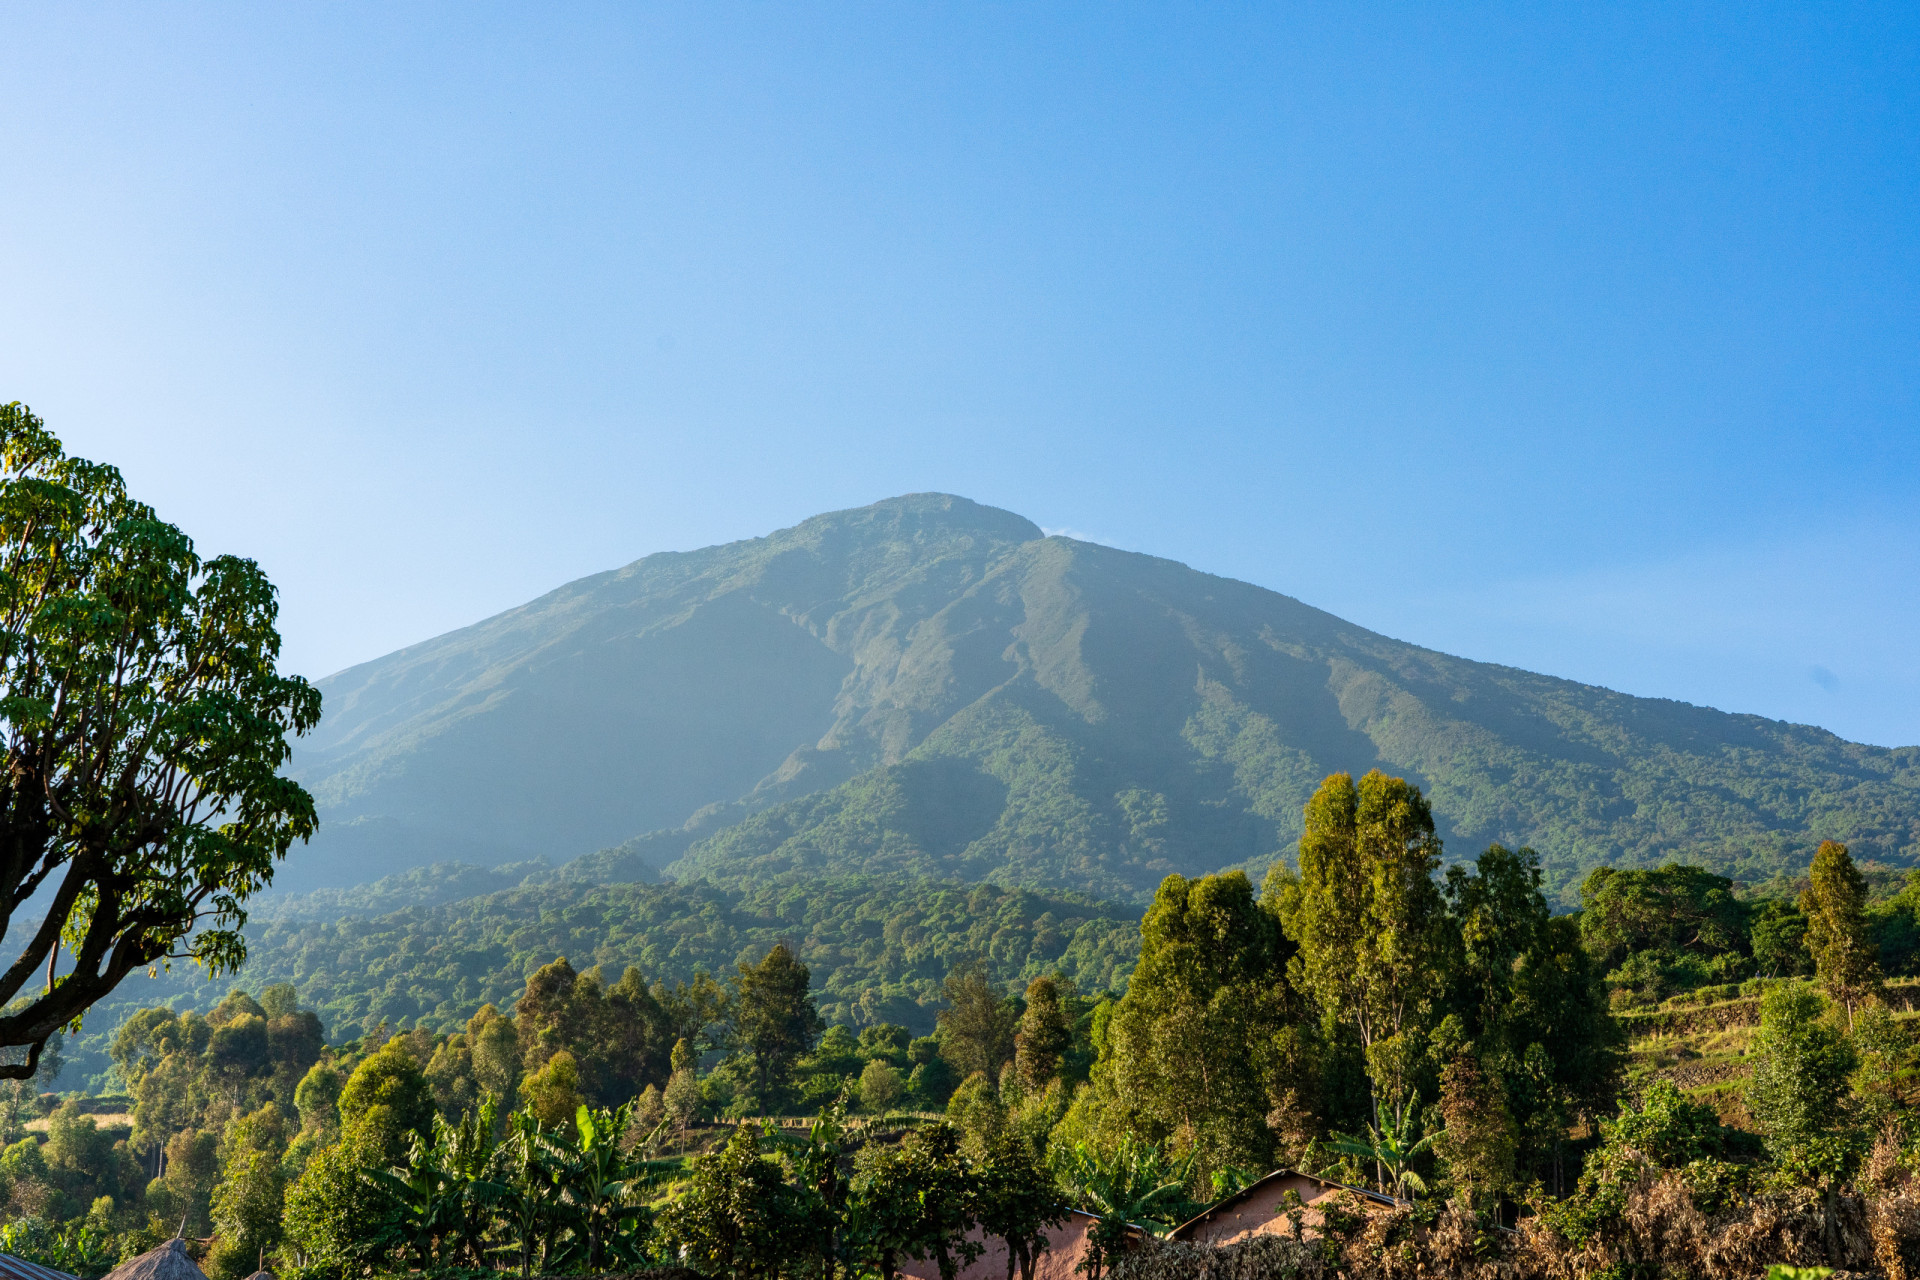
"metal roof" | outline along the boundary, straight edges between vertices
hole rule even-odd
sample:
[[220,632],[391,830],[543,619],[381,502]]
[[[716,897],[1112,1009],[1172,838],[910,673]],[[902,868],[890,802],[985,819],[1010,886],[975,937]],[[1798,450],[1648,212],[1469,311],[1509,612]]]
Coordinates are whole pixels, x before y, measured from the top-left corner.
[[1193,1218],[1172,1229],[1168,1236],[1178,1239],[1184,1231],[1209,1219],[1217,1212],[1235,1203],[1277,1179],[1296,1177],[1328,1187],[1348,1191],[1389,1208],[1406,1207],[1410,1202],[1366,1188],[1333,1181],[1300,1171],[1282,1168],[1263,1176],[1241,1190],[1214,1203]]
[[78,1280],[74,1275],[38,1264],[9,1253],[0,1252],[0,1280]]

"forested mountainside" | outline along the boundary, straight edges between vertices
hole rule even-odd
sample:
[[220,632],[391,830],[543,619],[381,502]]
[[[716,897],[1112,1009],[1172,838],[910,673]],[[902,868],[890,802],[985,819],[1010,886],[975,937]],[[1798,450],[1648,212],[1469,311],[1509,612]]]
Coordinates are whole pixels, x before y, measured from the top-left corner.
[[1538,848],[1555,885],[1594,865],[1652,865],[1676,856],[1753,876],[1804,865],[1820,838],[1847,840],[1860,858],[1908,864],[1920,857],[1920,749],[1854,745],[1820,729],[1655,700],[1448,656],[1375,634],[1284,595],[1164,560],[1052,536],[1016,515],[945,495],[915,495],[821,516],[765,538],[649,558],[566,586],[518,609],[324,680],[325,721],[297,751],[294,770],[322,805],[322,834],[280,873],[284,889],[351,885],[424,863],[586,858],[575,875],[588,880],[643,878],[651,868],[732,885],[790,876],[901,875],[1073,891],[1141,903],[1166,873],[1261,867],[1294,847],[1304,800],[1327,773],[1378,768],[1421,785],[1455,856],[1496,841]]
[[[591,885],[557,879],[469,897],[462,895],[502,874],[471,867],[441,866],[370,886],[372,897],[414,904],[376,914],[360,894],[321,891],[284,902],[281,917],[251,924],[244,981],[255,986],[292,982],[338,1035],[353,1036],[381,1025],[456,1029],[485,1002],[511,1008],[534,969],[564,955],[580,970],[602,965],[611,984],[629,966],[639,966],[649,981],[689,981],[698,972],[727,976],[740,960],[759,961],[776,942],[786,942],[810,968],[821,1014],[831,1022],[864,1025],[888,1021],[931,1033],[943,978],[955,968],[978,959],[998,985],[1020,983],[1044,973],[1070,977],[1083,992],[1123,989],[1139,948],[1138,909],[1067,895],[888,878],[801,881],[740,892],[703,884]],[[86,1016],[83,1036],[69,1050],[76,1080],[107,1069],[106,1045],[127,1016],[143,1006],[213,1007],[234,981],[206,982],[192,965],[153,978],[132,977]]]

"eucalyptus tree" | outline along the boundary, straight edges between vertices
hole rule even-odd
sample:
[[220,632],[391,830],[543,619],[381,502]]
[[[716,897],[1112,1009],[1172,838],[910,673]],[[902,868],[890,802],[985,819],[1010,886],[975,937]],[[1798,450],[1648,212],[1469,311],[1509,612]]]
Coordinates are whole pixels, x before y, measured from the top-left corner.
[[1298,885],[1290,894],[1283,923],[1299,949],[1288,965],[1294,986],[1312,995],[1329,1025],[1349,1027],[1363,1047],[1377,1116],[1390,1112],[1395,1129],[1405,1129],[1415,1074],[1426,1060],[1425,1035],[1456,960],[1458,941],[1435,877],[1442,853],[1429,806],[1418,787],[1372,770],[1356,784],[1348,773],[1329,775],[1308,803],[1300,847]]
[[320,695],[307,681],[278,671],[277,593],[255,562],[227,555],[202,560],[187,535],[129,496],[116,468],[66,456],[60,443],[25,405],[0,405],[0,736],[0,941],[22,907],[39,894],[49,910],[9,942],[0,975],[0,1045],[16,1050],[0,1067],[0,1079],[32,1076],[46,1041],[136,970],[174,959],[193,959],[213,974],[235,970],[245,958],[245,902],[272,879],[275,861],[316,829],[314,803],[303,789],[278,773],[291,754],[287,737],[309,731],[320,719]]

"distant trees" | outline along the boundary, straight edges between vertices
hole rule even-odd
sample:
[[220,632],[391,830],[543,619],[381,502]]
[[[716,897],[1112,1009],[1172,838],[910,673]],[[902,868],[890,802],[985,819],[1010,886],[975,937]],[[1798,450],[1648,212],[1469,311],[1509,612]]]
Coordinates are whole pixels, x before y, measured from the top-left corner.
[[1013,1058],[1019,1014],[1008,999],[988,980],[984,967],[975,961],[952,971],[942,987],[947,1006],[937,1015],[942,1055],[965,1076],[979,1073],[996,1082],[1003,1067]]

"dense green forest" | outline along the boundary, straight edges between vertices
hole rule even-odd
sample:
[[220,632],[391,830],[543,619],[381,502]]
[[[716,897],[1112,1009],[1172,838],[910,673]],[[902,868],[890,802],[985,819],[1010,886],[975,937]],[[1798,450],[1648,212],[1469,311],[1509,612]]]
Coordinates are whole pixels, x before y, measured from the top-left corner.
[[1550,893],[1570,908],[1582,875],[1596,866],[1656,866],[1675,856],[1750,879],[1803,868],[1821,839],[1846,841],[1860,858],[1907,865],[1920,861],[1920,746],[1890,750],[1850,743],[1820,729],[1657,700],[1447,656],[1379,635],[1282,595],[1151,557],[1049,536],[1021,517],[946,495],[921,494],[818,517],[764,538],[648,559],[570,584],[520,608],[321,681],[328,713],[293,761],[324,819],[314,848],[280,873],[283,888],[343,887],[420,864],[579,859],[588,878],[631,880],[671,865],[680,880],[885,875],[1074,892],[1144,905],[1164,876],[1245,868],[1254,879],[1296,851],[1304,802],[1328,772],[1377,767],[1421,784],[1441,835],[1460,851],[1496,842],[1540,849]]
[[[1327,778],[1305,809],[1298,867],[1164,879],[1143,917],[1074,898],[927,882],[793,881],[746,892],[706,884],[596,886],[555,880],[435,905],[432,895],[487,883],[461,867],[407,877],[423,903],[381,918],[264,923],[246,985],[200,1011],[150,1007],[119,1020],[107,1038],[111,1092],[63,1097],[26,1082],[0,1095],[7,1248],[91,1274],[190,1223],[218,1280],[240,1280],[265,1253],[298,1280],[337,1280],[384,1271],[589,1271],[673,1263],[713,1277],[886,1274],[903,1258],[964,1260],[971,1229],[1031,1251],[1058,1203],[1098,1213],[1101,1265],[1126,1275],[1194,1277],[1228,1264],[1184,1246],[1123,1253],[1125,1222],[1163,1229],[1274,1166],[1298,1167],[1403,1198],[1404,1208],[1332,1220],[1320,1240],[1262,1244],[1258,1274],[1392,1276],[1400,1264],[1485,1276],[1746,1275],[1768,1260],[1897,1270],[1920,1253],[1920,1132],[1910,1122],[1920,1054],[1907,1013],[1920,937],[1920,884],[1826,842],[1802,875],[1747,885],[1690,865],[1596,869],[1578,886],[1579,911],[1555,914],[1537,855],[1496,845],[1449,863],[1420,789],[1379,773]],[[1675,1031],[1693,1017],[1741,1044],[1718,1077],[1689,1084]],[[739,1122],[767,1115],[816,1117],[800,1130]]]
[[[473,868],[448,866],[414,872],[374,887],[370,901],[410,895],[422,904],[368,918],[344,913],[362,897],[323,891],[288,908],[332,919],[266,919],[249,930],[250,957],[244,979],[259,986],[292,982],[338,1035],[359,1036],[381,1026],[457,1029],[483,1004],[511,1005],[534,968],[558,956],[615,973],[636,965],[652,979],[688,981],[698,972],[718,974],[784,940],[810,967],[821,1012],[829,1021],[861,1026],[894,1021],[920,1034],[931,1032],[945,974],[967,961],[982,960],[996,983],[1018,983],[1055,972],[1090,992],[1123,987],[1138,951],[1137,910],[1064,895],[884,879],[819,880],[728,890],[709,885],[585,885],[558,880],[445,902],[444,897],[489,884],[490,875]],[[79,1083],[106,1070],[112,1032],[135,1008],[164,1001],[182,1008],[209,1008],[225,992],[184,967],[157,979],[133,978],[87,1018],[83,1035],[69,1047],[70,1078]]]

